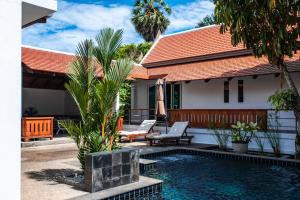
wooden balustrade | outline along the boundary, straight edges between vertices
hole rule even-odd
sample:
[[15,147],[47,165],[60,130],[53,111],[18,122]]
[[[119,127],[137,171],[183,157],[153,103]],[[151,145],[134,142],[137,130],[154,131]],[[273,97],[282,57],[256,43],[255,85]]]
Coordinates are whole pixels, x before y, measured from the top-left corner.
[[22,139],[27,142],[29,139],[38,138],[50,138],[52,141],[53,137],[53,117],[26,117],[22,118]]
[[252,122],[256,122],[261,130],[267,130],[267,110],[261,109],[238,109],[240,110],[234,109],[173,109],[168,111],[168,117],[170,126],[177,121],[190,121],[190,127],[201,128],[208,128],[212,127],[221,128],[230,128],[232,124],[234,124],[238,121],[248,123]]

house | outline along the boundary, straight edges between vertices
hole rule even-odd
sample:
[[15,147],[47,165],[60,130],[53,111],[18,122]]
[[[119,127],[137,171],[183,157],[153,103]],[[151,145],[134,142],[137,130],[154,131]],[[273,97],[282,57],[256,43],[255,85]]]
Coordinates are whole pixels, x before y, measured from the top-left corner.
[[[5,182],[5,187],[1,187],[0,191],[2,199],[20,199],[20,145],[21,119],[21,82],[22,78],[21,65],[21,34],[22,28],[28,27],[35,23],[45,23],[48,17],[57,10],[57,0],[21,0],[23,1],[14,0],[4,1],[0,1],[0,24],[1,28],[0,47],[0,67],[1,71],[0,86],[1,95],[0,102],[0,116],[1,138],[3,142],[0,148],[0,154],[2,158],[5,158],[5,164],[2,165],[1,170],[1,179],[4,184]],[[12,187],[15,192],[11,192]]]
[[[241,45],[235,47],[231,45],[230,33],[220,34],[218,25],[213,25],[158,37],[150,50],[140,63],[141,65],[137,73],[136,79],[133,83],[132,96],[132,108],[128,115],[129,123],[138,122],[147,118],[154,118],[155,100],[155,82],[159,77],[166,80],[168,116],[169,122],[189,120],[192,128],[188,131],[195,136],[193,142],[206,143],[216,143],[212,133],[208,128],[211,122],[220,127],[223,120],[230,123],[238,121],[257,122],[263,131],[269,127],[270,114],[275,114],[267,100],[275,91],[285,87],[278,69],[268,63],[267,58],[256,58],[251,55],[251,51],[247,50]],[[279,112],[283,152],[294,153],[295,122],[293,114],[289,112]],[[300,88],[300,81],[299,76],[300,68],[299,51],[294,57],[286,59],[287,65],[298,88]],[[253,141],[249,148],[257,148]],[[271,146],[267,146],[267,150],[271,150]]]
[[[269,115],[275,112],[267,100],[269,96],[282,87],[286,87],[282,82],[279,71],[268,63],[266,58],[254,58],[249,51],[240,46],[232,47],[229,33],[221,35],[218,26],[210,26],[208,27],[162,36],[157,40],[139,65],[134,66],[130,77],[133,81],[131,103],[132,109],[126,112],[126,123],[133,124],[140,123],[143,119],[155,118],[154,112],[155,106],[155,83],[158,78],[164,78],[167,83],[167,94],[168,120],[170,124],[176,121],[190,121],[189,133],[195,136],[193,142],[216,144],[212,131],[208,129],[212,121],[218,127],[222,126],[224,120],[230,123],[238,121],[257,122],[263,131],[268,128]],[[22,46],[22,114],[26,117],[26,110],[31,107],[35,108],[40,116],[68,117],[79,115],[72,98],[64,88],[67,78],[66,74],[70,64],[74,59],[74,54],[27,46]],[[283,152],[292,154],[294,150],[295,124],[294,115],[290,112],[279,112]],[[300,86],[300,81],[296,79],[300,71],[299,55],[297,54],[292,58],[288,58],[287,63],[296,81],[296,85]],[[256,149],[255,142],[251,142],[250,148]],[[155,127],[163,132],[163,127]],[[266,150],[272,150],[269,145]],[[99,70],[99,77],[102,77]]]
[[[64,86],[68,79],[67,74],[71,64],[75,58],[75,54],[29,46],[23,45],[22,48],[22,115],[24,116],[28,115],[28,109],[32,108],[36,111],[35,116],[53,116],[57,118],[62,117],[67,117],[79,115],[76,105],[69,93]],[[134,69],[130,77],[139,77],[141,66],[134,66]],[[99,65],[96,70],[100,79],[102,77],[101,68]]]
[[69,93],[65,89],[64,85],[67,80],[66,74],[69,68],[71,62],[75,59],[74,54],[27,46],[22,46],[22,112],[23,116],[26,116],[29,108],[33,108],[38,116],[64,116],[79,115],[75,104]]

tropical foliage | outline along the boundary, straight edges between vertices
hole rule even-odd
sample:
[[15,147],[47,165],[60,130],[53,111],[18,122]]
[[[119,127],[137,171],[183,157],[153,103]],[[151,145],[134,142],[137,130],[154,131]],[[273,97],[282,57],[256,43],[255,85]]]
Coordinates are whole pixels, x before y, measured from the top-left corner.
[[264,149],[265,143],[262,137],[256,133],[254,133],[253,138],[259,149],[259,152],[262,156],[264,153]]
[[133,16],[132,16],[131,20],[137,32],[143,37],[146,42],[150,42],[154,41],[158,34],[159,33],[164,33],[170,23],[169,19],[165,16],[171,14],[171,8],[163,1],[165,0],[136,0],[134,8],[132,12]]
[[216,22],[214,14],[210,14],[212,15],[208,15],[203,18],[197,25],[196,28],[204,27],[205,26],[212,25],[216,24]]
[[121,46],[118,50],[116,54],[115,59],[123,58],[127,58],[132,60],[137,63],[139,63],[146,54],[151,47],[152,43],[148,42],[143,42],[145,43],[135,44],[126,44]]
[[[117,52],[114,58],[115,59],[128,59],[132,60],[136,63],[140,63],[141,59],[144,57],[151,47],[152,43],[148,42],[143,42],[145,43],[135,44],[125,44],[120,47]],[[126,110],[130,109],[131,101],[131,89],[132,85],[131,81],[126,81],[121,87],[119,92],[120,98],[120,111],[122,115],[125,110]]]
[[277,91],[272,95],[268,98],[268,101],[274,106],[277,111],[280,110],[294,110],[297,105],[296,104],[297,100],[297,96],[294,92],[293,90],[289,89],[284,89],[286,90],[278,91]]
[[281,125],[279,122],[279,119],[277,113],[273,114],[271,114],[269,115],[268,124],[268,130],[266,134],[268,142],[272,148],[273,152],[276,157],[280,157],[281,153],[280,148],[280,134],[279,130]]
[[[76,143],[79,151],[77,155],[83,169],[85,165],[85,155],[88,153],[103,151],[111,151],[118,148],[117,143],[118,138],[117,133],[117,125],[119,114],[114,108],[115,104],[115,100],[122,85],[126,80],[132,68],[132,62],[127,59],[119,59],[113,62],[113,59],[122,42],[122,30],[115,31],[109,28],[101,30],[95,39],[95,43],[90,40],[86,40],[78,44],[76,52],[76,58],[71,66],[68,75],[70,81],[64,85],[73,98],[78,108],[81,117],[80,121],[64,121],[60,122],[67,130]],[[102,78],[99,78],[100,72],[102,70]]]
[[218,144],[220,149],[225,150],[227,149],[227,145],[229,140],[229,137],[230,135],[226,129],[214,129],[214,136]]
[[249,143],[251,140],[253,136],[256,132],[258,128],[257,123],[250,122],[249,124],[248,124],[241,122],[238,121],[236,124],[232,125],[232,132],[231,139],[232,137],[232,142],[239,143]]
[[131,91],[132,83],[131,81],[127,81],[123,83],[120,89],[119,95],[120,97],[120,114],[123,116],[125,113],[127,109],[128,111],[131,107]]
[[266,56],[271,64],[281,71],[290,90],[292,91],[296,98],[295,106],[293,110],[298,123],[296,141],[296,158],[300,158],[300,97],[297,89],[288,70],[285,60],[286,56],[291,57],[298,50],[299,46],[297,40],[300,35],[299,17],[300,5],[300,1],[294,0],[287,1],[271,0],[270,1],[264,0],[258,1],[248,0],[244,1],[226,0],[215,0],[215,14],[217,23],[221,23],[221,34],[229,30],[231,34],[232,44],[235,46],[242,42],[246,48],[251,49],[256,57]]

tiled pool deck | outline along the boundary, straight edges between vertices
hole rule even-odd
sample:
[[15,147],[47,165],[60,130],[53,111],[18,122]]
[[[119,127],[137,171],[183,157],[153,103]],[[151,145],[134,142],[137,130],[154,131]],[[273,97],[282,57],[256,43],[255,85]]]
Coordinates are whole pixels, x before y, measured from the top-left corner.
[[150,195],[161,191],[162,189],[162,181],[148,177],[140,176],[140,180],[137,182],[128,184],[105,190],[99,192],[91,193],[74,198],[70,199],[73,200],[116,200],[131,199],[135,199],[140,196],[146,195]]
[[[51,145],[47,147],[35,147],[22,149],[22,199],[106,199],[134,199],[134,196],[148,192],[159,192],[161,189],[161,183],[159,180],[151,179],[147,177],[141,177],[140,182],[130,184],[109,190],[103,191],[101,193],[88,193],[79,189],[55,182],[47,176],[49,171],[75,170],[79,170],[78,162],[76,159],[76,149],[75,145],[69,144],[62,144],[58,145]],[[145,170],[154,166],[156,156],[167,155],[177,153],[206,155],[220,158],[221,159],[231,159],[264,164],[268,164],[286,166],[300,166],[300,161],[296,161],[292,159],[268,157],[248,154],[238,154],[230,152],[223,152],[215,150],[210,150],[204,149],[212,145],[199,144],[172,146],[149,146],[144,142],[136,142],[121,144],[126,147],[136,147],[140,148],[141,154],[141,170]],[[30,188],[39,188],[39,190],[33,190]]]

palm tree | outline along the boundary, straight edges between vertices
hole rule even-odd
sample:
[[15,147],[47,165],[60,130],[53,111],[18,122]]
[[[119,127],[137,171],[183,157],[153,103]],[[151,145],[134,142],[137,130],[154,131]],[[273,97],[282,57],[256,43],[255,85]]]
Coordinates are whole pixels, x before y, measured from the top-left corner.
[[170,22],[165,16],[167,14],[171,14],[171,10],[169,6],[162,0],[137,0],[135,4],[135,6],[132,13],[133,13],[131,20],[136,30],[145,40],[145,41],[150,42],[154,41],[156,37],[159,32],[162,33],[166,31],[168,24],[169,26]]
[[[85,155],[88,153],[103,151],[110,151],[118,148],[117,143],[117,124],[119,113],[114,111],[114,103],[118,93],[122,85],[126,80],[132,68],[132,62],[127,59],[119,59],[113,62],[113,59],[122,41],[122,30],[115,31],[109,28],[107,28],[100,31],[96,38],[96,45],[90,40],[86,40],[80,43],[77,48],[75,61],[71,65],[69,75],[69,81],[65,86],[73,98],[79,110],[81,119],[79,122],[69,121],[64,121],[60,122],[67,130],[69,134],[75,141],[79,150],[78,158],[83,169],[85,165]],[[99,79],[96,68],[100,65],[103,73],[103,78]]]

